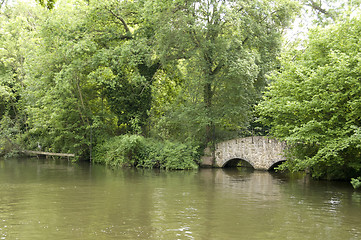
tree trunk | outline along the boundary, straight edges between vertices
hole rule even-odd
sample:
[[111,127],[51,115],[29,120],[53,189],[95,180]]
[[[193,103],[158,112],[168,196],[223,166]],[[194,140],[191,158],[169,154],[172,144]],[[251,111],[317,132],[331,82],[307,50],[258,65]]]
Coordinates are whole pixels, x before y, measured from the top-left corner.
[[211,82],[207,82],[204,87],[204,99],[206,111],[206,115],[208,119],[208,122],[206,126],[205,141],[205,145],[208,146],[210,142],[211,143],[214,142],[213,132],[214,126],[212,119],[211,113],[212,103],[212,95],[213,95],[212,91],[212,87]]

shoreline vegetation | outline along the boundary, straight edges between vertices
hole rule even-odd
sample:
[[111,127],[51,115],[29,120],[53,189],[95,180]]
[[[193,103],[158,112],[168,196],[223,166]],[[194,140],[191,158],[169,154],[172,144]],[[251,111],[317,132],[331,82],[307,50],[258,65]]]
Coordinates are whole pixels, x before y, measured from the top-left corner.
[[[126,1],[74,0],[24,1],[9,4],[4,0],[0,6],[0,155],[11,155],[23,149],[48,153],[75,154],[78,159],[114,166],[174,169],[197,169],[202,150],[224,140],[256,135],[272,136],[289,144],[288,160],[277,169],[281,171],[308,171],[314,179],[349,180],[355,188],[361,186],[361,46],[359,42],[361,34],[360,3],[354,0],[343,4],[337,0],[305,1],[301,0],[207,1],[162,0]],[[295,20],[302,16],[308,16],[308,24],[312,26],[305,37],[287,39],[284,35]]]
[[114,167],[130,167],[153,168],[157,168],[169,170],[175,170],[198,169],[199,155],[197,148],[185,144],[169,142],[170,141],[158,141],[154,139],[147,138],[137,135],[124,135],[122,136],[118,136],[111,139],[96,147],[94,157],[94,163],[99,163]]

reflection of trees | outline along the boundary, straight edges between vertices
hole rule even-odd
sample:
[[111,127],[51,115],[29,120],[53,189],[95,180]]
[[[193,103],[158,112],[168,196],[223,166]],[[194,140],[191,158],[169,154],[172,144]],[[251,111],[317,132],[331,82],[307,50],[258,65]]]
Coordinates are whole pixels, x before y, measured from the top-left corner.
[[[285,230],[293,223],[299,223],[298,232],[304,232],[313,237],[308,239],[352,239],[360,234],[360,231],[352,232],[348,230],[354,227],[357,229],[359,225],[355,211],[355,203],[352,199],[352,188],[348,183],[342,182],[314,181],[309,175],[303,174],[286,174],[273,174],[280,182],[280,191],[283,196],[287,197],[285,203],[290,207],[290,212],[284,217],[288,224],[281,228]],[[307,224],[309,222],[315,225]]]
[[[359,231],[359,214],[358,210],[361,205],[361,194],[343,183],[315,182],[304,176],[284,175],[259,171],[247,171],[240,169],[202,169],[198,171],[167,171],[136,169],[110,169],[103,166],[75,165],[48,160],[35,160],[14,162],[0,160],[0,226],[3,230],[0,234],[13,234],[14,238],[28,239],[35,234],[43,234],[44,238],[99,239],[123,236],[129,239],[234,239],[239,235],[243,239],[284,239],[328,239],[355,239]],[[3,228],[6,223],[8,230]]]
[[[357,230],[358,220],[355,211],[355,205],[361,202],[353,201],[351,185],[348,189],[344,183],[316,182],[311,180],[306,174],[284,174],[255,171],[250,173],[234,169],[217,170],[214,179],[214,204],[215,208],[224,209],[224,214],[217,213],[217,218],[230,224],[237,224],[241,230],[245,239],[248,233],[251,238],[278,239],[280,235],[286,238],[298,238],[303,235],[303,239],[328,239],[351,238],[357,236],[358,231],[349,232],[350,227],[346,222],[346,218],[353,228]],[[357,196],[353,199],[361,199],[361,197]],[[228,228],[224,223],[221,227]],[[254,234],[249,233],[253,230]]]

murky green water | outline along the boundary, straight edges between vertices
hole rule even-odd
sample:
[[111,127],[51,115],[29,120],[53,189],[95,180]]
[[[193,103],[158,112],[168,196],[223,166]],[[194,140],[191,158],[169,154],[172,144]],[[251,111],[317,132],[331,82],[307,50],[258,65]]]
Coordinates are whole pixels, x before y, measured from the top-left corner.
[[194,171],[161,172],[154,170],[138,170],[134,169],[112,170],[102,166],[92,166],[88,164],[73,164],[63,160],[14,159],[0,161],[0,239],[202,239],[206,240],[249,239],[361,239],[361,192],[353,190],[348,183],[313,182],[306,178],[288,178],[266,172],[249,172],[237,170],[205,169]]

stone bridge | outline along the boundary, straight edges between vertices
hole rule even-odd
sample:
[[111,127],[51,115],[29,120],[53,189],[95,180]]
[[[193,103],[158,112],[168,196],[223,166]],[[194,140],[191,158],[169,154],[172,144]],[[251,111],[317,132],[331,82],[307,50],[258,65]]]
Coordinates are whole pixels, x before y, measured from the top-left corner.
[[201,166],[228,167],[236,166],[242,160],[248,162],[254,169],[261,170],[268,170],[277,164],[286,160],[283,153],[286,146],[286,144],[275,139],[259,136],[251,136],[253,137],[240,138],[218,143],[215,147],[215,151],[213,153],[207,148],[204,155],[201,160]]

